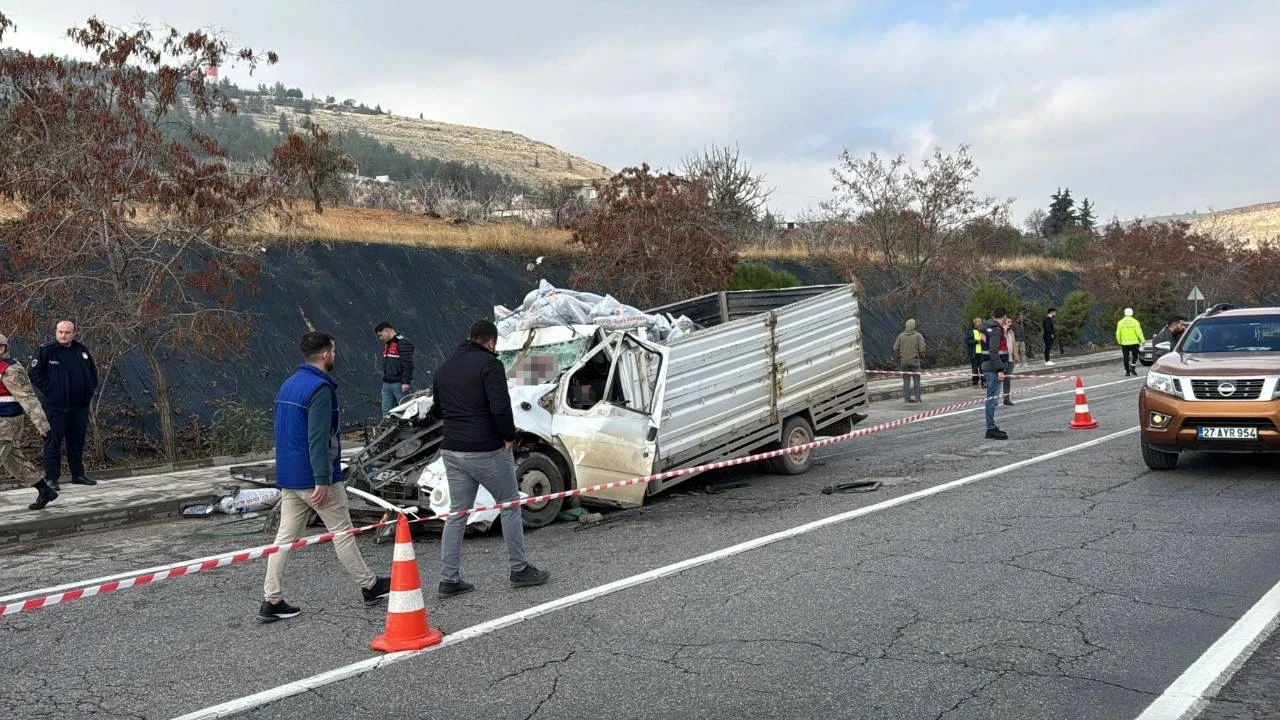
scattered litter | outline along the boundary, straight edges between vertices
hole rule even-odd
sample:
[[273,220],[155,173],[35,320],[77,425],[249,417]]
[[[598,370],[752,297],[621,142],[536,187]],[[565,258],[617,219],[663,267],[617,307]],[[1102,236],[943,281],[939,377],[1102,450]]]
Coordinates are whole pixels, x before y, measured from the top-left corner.
[[716,494],[724,492],[728,490],[750,487],[750,483],[745,481],[736,481],[713,485],[707,485],[705,488],[707,494]]
[[874,491],[881,487],[882,482],[878,480],[871,480],[867,481],[858,481],[829,485],[824,487],[821,492],[824,494],[842,493],[861,493]]
[[221,497],[213,496],[206,500],[182,505],[180,511],[181,517],[207,517],[217,512],[229,515],[242,515],[246,513],[268,510],[274,507],[279,501],[281,494],[279,488],[266,488],[242,489],[237,487],[232,489],[229,495]]
[[558,513],[555,521],[562,522],[571,522],[578,521],[583,517],[588,515],[588,511],[580,507],[571,507]]

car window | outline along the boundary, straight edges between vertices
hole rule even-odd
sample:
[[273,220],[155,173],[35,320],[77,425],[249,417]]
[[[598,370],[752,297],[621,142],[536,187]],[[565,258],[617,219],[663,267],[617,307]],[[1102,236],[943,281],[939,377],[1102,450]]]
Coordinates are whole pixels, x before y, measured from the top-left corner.
[[1180,350],[1187,353],[1268,352],[1280,352],[1280,318],[1260,316],[1237,316],[1239,317],[1207,318],[1197,321],[1188,329]]

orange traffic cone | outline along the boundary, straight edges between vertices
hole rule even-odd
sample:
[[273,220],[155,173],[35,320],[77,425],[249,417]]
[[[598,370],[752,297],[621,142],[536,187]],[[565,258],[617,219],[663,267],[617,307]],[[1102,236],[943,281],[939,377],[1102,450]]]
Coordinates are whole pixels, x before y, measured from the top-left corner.
[[374,638],[370,649],[386,652],[419,650],[441,642],[444,634],[438,629],[430,628],[422,594],[418,569],[408,522],[403,512],[398,518],[390,583],[391,593],[388,599],[388,611],[384,633]]
[[1077,376],[1076,381],[1075,415],[1069,426],[1072,429],[1092,429],[1097,427],[1098,423],[1091,415],[1087,402],[1081,377]]

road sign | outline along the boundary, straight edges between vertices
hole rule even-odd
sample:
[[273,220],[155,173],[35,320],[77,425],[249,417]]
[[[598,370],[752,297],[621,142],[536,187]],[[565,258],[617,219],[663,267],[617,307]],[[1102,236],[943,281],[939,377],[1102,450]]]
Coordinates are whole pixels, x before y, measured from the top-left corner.
[[1191,292],[1186,299],[1189,301],[1204,301],[1205,297],[1198,287],[1193,287]]

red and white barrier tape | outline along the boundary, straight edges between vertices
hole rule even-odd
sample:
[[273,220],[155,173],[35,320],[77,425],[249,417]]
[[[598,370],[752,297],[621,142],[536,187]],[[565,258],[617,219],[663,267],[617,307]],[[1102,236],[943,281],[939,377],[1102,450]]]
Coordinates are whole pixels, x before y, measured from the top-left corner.
[[[340,537],[360,534],[389,525],[391,521],[380,522],[335,533],[326,533],[285,543],[269,545],[175,564],[142,572],[134,576],[43,595],[0,605],[0,617],[67,603],[84,598],[108,594],[116,591],[259,559],[284,550],[294,550],[331,541]],[[935,408],[895,420],[851,431],[842,435],[824,438],[792,447],[619,481],[460,510],[411,521],[418,522],[463,517],[472,513],[518,507],[527,504],[590,494],[600,491],[731,467],[843,442],[859,437],[911,424],[945,413],[985,403],[986,397]],[[1031,392],[1057,384],[1060,380],[1016,390],[1011,394]]]
[[[976,376],[970,371],[920,372],[887,370],[865,370],[868,375],[889,375],[894,376],[917,375],[923,377],[961,377],[972,378]],[[1032,371],[1026,371],[1019,373],[1015,367],[1015,371],[1007,375],[1010,379],[1017,380],[1040,379],[1052,378],[1060,380],[1075,379],[1078,375],[1043,374]]]

